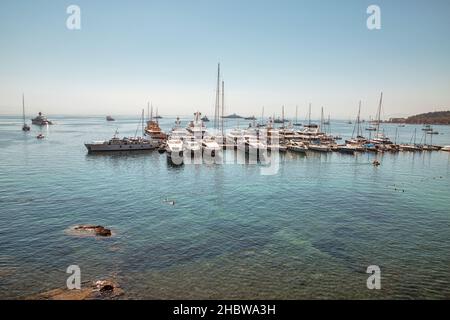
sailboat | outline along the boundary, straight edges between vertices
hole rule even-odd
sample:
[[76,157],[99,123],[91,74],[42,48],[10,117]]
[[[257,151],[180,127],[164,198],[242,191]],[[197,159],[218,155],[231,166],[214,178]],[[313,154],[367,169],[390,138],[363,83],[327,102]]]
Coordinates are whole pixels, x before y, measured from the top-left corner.
[[374,138],[369,142],[376,144],[380,144],[384,145],[388,144],[392,144],[392,141],[381,132],[380,131],[381,116],[381,112],[383,97],[383,93],[381,92],[377,114],[376,127],[376,132],[375,138]]
[[[167,138],[167,134],[162,131],[157,120],[153,120],[153,104],[151,107],[150,117],[147,122],[147,125],[145,129],[145,135],[149,135],[152,139],[156,140],[161,143],[165,142]],[[147,108],[148,110],[149,108],[149,102]]]
[[30,131],[31,128],[30,127],[27,123],[26,125],[25,114],[25,110],[24,95],[22,97],[23,113],[23,124],[22,129],[25,133],[26,132]]
[[[322,152],[330,152],[331,150],[331,149],[330,145],[326,144],[321,144],[321,143],[320,139],[319,142],[312,141],[310,142],[313,142],[308,145],[308,149],[315,151]],[[324,124],[324,119],[323,106],[321,109],[321,123],[319,128],[319,132],[323,132]]]
[[298,104],[296,107],[296,114],[295,121],[293,125],[296,126],[302,126],[302,124],[298,122]]
[[257,127],[260,128],[264,127],[268,124],[264,123],[264,105],[262,108],[261,120],[260,123],[257,124]]
[[421,146],[420,146],[416,144],[416,140],[417,128],[415,128],[413,135],[411,139],[410,144],[402,144],[400,145],[400,149],[404,151],[420,151],[422,150]]
[[[355,121],[355,125],[352,133],[352,137],[350,140],[346,140],[346,143],[350,144],[355,145],[362,148],[362,145],[367,143],[368,142],[366,138],[362,136],[362,131],[360,118],[361,106],[361,101],[359,101],[359,105],[357,117]],[[356,133],[356,138],[355,136]]]

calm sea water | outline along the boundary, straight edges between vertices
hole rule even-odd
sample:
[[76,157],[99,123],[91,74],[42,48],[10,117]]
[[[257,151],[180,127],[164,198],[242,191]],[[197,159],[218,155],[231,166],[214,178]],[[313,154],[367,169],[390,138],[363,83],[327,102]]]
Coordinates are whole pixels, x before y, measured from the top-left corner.
[[[126,293],[124,298],[224,298],[264,298],[287,299],[320,298],[450,298],[450,152],[384,154],[378,157],[383,164],[377,168],[371,165],[374,155],[309,154],[304,156],[288,153],[282,156],[278,174],[261,176],[260,166],[247,164],[169,166],[165,154],[150,152],[124,154],[88,155],[83,143],[95,139],[110,138],[117,127],[121,135],[134,136],[138,119],[119,117],[115,123],[106,123],[105,118],[53,117],[55,125],[42,130],[47,138],[41,142],[35,138],[40,129],[33,125],[31,134],[21,132],[20,117],[0,117],[0,298],[19,298],[65,286],[67,265],[80,265],[83,281],[114,277]],[[72,225],[90,223],[113,228],[114,236],[106,239],[74,236],[67,232]],[[366,268],[370,265],[379,265],[382,273],[382,290],[368,290]],[[415,126],[399,127],[386,125],[386,133],[393,136],[397,127],[400,141],[409,142]],[[433,137],[435,144],[450,145],[450,127],[434,126],[441,134]],[[331,131],[344,137],[351,135],[353,126],[334,120]],[[162,119],[162,127],[172,127],[173,119]],[[175,206],[165,203],[166,198],[175,199]],[[422,133],[418,125],[418,141]]]

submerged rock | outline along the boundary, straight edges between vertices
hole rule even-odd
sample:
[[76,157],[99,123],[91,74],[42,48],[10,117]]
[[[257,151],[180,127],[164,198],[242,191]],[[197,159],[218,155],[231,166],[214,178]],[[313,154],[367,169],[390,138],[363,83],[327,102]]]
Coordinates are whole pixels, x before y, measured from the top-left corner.
[[84,300],[107,299],[113,299],[118,298],[124,294],[123,290],[119,287],[117,283],[112,280],[100,280],[95,282],[91,282],[86,285],[82,285],[82,288],[79,290],[71,290],[64,288],[55,289],[47,292],[41,293],[31,297],[28,297],[28,299],[35,300]]
[[95,235],[104,237],[108,237],[112,235],[111,230],[99,225],[79,225],[81,226],[76,226],[74,229],[77,231],[86,231],[95,233]]

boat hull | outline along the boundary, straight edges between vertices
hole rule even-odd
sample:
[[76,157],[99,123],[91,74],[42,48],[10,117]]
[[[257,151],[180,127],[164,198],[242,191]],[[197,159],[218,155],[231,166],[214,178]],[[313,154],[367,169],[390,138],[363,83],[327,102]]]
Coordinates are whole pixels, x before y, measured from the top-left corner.
[[156,146],[151,144],[138,144],[118,145],[120,144],[115,145],[111,144],[112,145],[104,144],[85,144],[85,146],[88,150],[88,152],[99,152],[120,151],[130,151],[149,150],[153,150],[157,147]]

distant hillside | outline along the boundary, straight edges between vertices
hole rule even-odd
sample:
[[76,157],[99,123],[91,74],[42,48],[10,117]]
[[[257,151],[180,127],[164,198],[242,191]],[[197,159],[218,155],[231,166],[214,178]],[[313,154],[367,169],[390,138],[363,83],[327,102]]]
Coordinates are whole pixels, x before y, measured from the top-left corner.
[[432,112],[411,116],[407,118],[391,118],[388,122],[396,123],[419,124],[433,124],[450,125],[450,111],[439,111],[437,112]]

